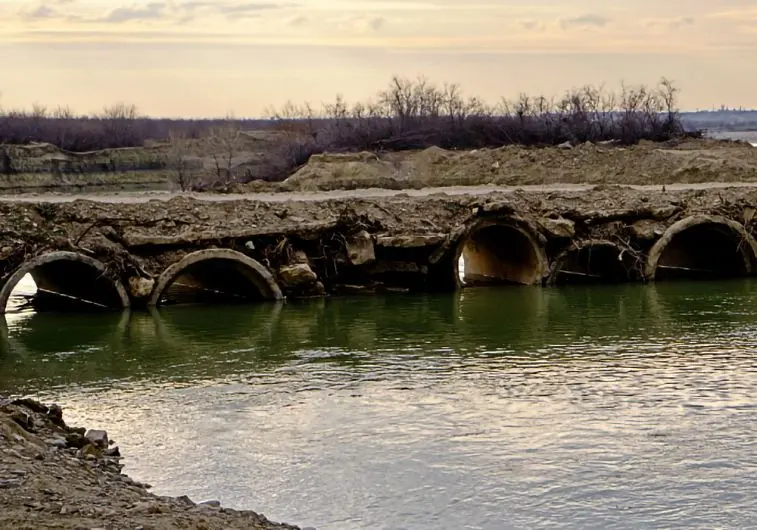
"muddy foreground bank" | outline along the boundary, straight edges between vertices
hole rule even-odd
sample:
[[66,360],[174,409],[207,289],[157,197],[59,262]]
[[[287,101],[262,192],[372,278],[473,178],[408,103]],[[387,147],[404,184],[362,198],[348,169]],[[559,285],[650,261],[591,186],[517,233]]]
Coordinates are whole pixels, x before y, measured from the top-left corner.
[[296,526],[271,522],[261,515],[251,511],[238,511],[222,507],[216,502],[197,503],[187,497],[160,497],[149,492],[148,487],[121,473],[120,452],[104,431],[68,427],[63,420],[61,407],[55,405],[47,406],[31,400],[7,400],[0,397],[0,528],[31,529],[122,529],[165,530],[178,528],[204,530],[238,529],[265,530],[299,530]]

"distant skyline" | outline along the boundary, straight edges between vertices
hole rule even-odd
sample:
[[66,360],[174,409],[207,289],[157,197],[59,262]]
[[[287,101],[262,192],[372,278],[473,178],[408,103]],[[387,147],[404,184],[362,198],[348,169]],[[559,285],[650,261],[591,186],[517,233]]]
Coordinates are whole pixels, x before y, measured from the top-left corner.
[[528,0],[167,0],[163,1],[113,0],[3,0],[0,4],[0,105],[6,108],[29,108],[36,102],[52,107],[64,104],[81,113],[98,112],[103,106],[121,101],[135,104],[143,114],[170,117],[221,116],[233,111],[236,116],[263,117],[267,108],[280,106],[287,101],[318,103],[332,101],[338,92],[351,102],[370,98],[386,86],[393,74],[414,78],[421,75],[436,83],[458,82],[466,93],[495,103],[501,96],[514,98],[521,92],[557,96],[571,87],[603,83],[612,90],[622,82],[654,84],[663,76],[673,79],[681,90],[679,103],[682,110],[708,109],[718,106],[757,108],[757,3],[752,0],[633,0]]

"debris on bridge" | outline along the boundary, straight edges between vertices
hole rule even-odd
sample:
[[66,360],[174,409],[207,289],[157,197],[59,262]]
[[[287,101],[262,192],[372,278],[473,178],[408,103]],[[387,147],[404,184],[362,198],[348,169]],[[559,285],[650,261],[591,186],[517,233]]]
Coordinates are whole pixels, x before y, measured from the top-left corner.
[[574,283],[578,281],[644,281],[685,276],[725,277],[750,275],[755,268],[753,236],[757,190],[728,188],[681,191],[641,191],[619,186],[598,186],[588,192],[498,192],[479,196],[435,194],[426,196],[272,202],[249,200],[207,201],[181,197],[165,201],[108,203],[79,200],[66,203],[0,202],[0,303],[4,307],[20,274],[30,274],[44,290],[116,309],[187,301],[255,301],[361,292],[394,292],[447,290],[484,283],[519,284]]

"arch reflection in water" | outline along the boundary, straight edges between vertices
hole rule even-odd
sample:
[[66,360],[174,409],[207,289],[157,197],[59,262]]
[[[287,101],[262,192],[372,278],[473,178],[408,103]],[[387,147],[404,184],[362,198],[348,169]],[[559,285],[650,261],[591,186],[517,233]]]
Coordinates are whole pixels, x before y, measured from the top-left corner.
[[[22,320],[1,321],[0,388],[22,390],[43,380],[45,387],[69,384],[110,384],[117,380],[183,382],[224,379],[264,379],[283,367],[306,363],[327,363],[348,369],[334,372],[349,379],[367,374],[378,378],[377,366],[385,362],[414,364],[424,357],[445,352],[461,358],[471,355],[528,355],[538,359],[546,345],[605,344],[613,348],[619,337],[659,336],[680,337],[701,332],[702,326],[717,326],[720,334],[749,320],[742,308],[757,304],[757,283],[749,279],[722,283],[709,282],[607,286],[581,286],[541,289],[468,288],[453,294],[349,298],[296,303],[246,306],[186,307],[142,313],[71,315],[32,314]],[[723,298],[724,285],[728,288],[727,308]]]

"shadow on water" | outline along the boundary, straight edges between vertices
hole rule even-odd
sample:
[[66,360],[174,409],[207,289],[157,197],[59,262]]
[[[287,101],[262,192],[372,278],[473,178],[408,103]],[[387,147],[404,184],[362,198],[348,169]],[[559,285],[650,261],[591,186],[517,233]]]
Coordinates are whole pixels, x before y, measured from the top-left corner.
[[222,379],[238,374],[273,372],[290,363],[315,362],[357,367],[363,363],[381,362],[381,355],[443,355],[445,351],[460,355],[539,355],[539,350],[548,345],[570,345],[577,341],[609,344],[629,337],[680,336],[698,332],[703,325],[721,332],[751,319],[751,309],[757,301],[757,283],[747,280],[725,282],[548,288],[516,287],[467,289],[453,294],[346,298],[304,302],[222,307],[187,307],[140,313],[70,315],[30,314],[9,323],[0,318],[0,390],[22,393],[44,386],[85,385],[101,381],[138,380],[181,382]]

